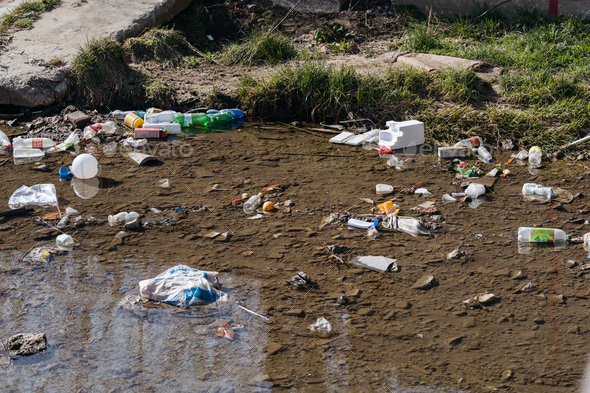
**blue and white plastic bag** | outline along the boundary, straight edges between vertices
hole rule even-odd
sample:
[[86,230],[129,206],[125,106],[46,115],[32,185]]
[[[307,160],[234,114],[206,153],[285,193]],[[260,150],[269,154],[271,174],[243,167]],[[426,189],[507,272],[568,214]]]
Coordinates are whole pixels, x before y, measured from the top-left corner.
[[185,265],[178,265],[169,269],[152,279],[143,280],[139,282],[139,290],[141,298],[147,298],[154,301],[180,306],[189,306],[217,301],[228,301],[228,295],[220,290],[220,286],[217,276],[218,272],[210,272],[193,269]]

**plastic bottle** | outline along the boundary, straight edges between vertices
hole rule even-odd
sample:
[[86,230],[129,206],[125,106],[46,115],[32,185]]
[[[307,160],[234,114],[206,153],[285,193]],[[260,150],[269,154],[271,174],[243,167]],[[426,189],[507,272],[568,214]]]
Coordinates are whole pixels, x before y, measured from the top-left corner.
[[145,122],[152,123],[172,123],[174,120],[174,116],[179,114],[178,112],[171,110],[166,110],[168,111],[163,111],[155,113],[148,113],[144,118]]
[[249,215],[255,213],[256,209],[261,202],[261,198],[264,194],[260,193],[258,195],[254,195],[248,199],[248,201],[243,205],[243,209],[245,213]]
[[115,123],[111,121],[103,123],[96,123],[92,125],[85,127],[83,133],[83,141],[87,141],[96,136],[98,132],[109,134],[114,134],[116,131]]
[[0,132],[0,146],[13,148],[7,136],[1,131]]
[[228,112],[221,112],[219,113],[207,115],[208,116],[210,120],[208,124],[211,123],[222,123],[231,122],[232,120],[232,114]]
[[485,162],[489,162],[491,163],[493,161],[492,156],[487,150],[484,146],[480,146],[478,149],[479,158],[483,161]]
[[26,149],[18,148],[20,149],[15,149],[13,153],[14,161],[16,165],[24,163],[38,161],[45,157],[46,153],[39,149]]
[[68,137],[65,141],[59,144],[56,149],[58,151],[64,151],[71,147],[75,146],[75,145],[79,144],[80,140],[79,131],[73,131]]
[[244,112],[239,109],[235,108],[233,109],[225,109],[219,110],[211,109],[206,112],[208,115],[220,113],[230,113],[232,117],[233,120],[241,119],[245,116],[245,112]]
[[109,115],[118,119],[124,120],[127,115],[131,113],[133,113],[137,115],[137,112],[135,111],[126,111],[117,110],[110,112]]
[[545,202],[549,202],[553,195],[553,191],[551,187],[545,187],[539,184],[531,183],[524,183],[522,191],[523,197],[528,200],[538,201]]
[[122,224],[126,222],[129,222],[139,217],[139,214],[136,212],[131,212],[129,213],[125,212],[121,212],[117,214],[113,216],[114,215],[109,215],[108,217],[108,221],[110,226],[114,226],[118,224]]
[[529,165],[533,167],[538,167],[541,165],[542,157],[542,152],[539,146],[533,146],[529,151]]
[[206,125],[211,121],[208,115],[204,113],[195,113],[193,114],[177,114],[173,116],[173,122],[181,125],[181,127],[191,127],[204,126]]
[[520,227],[518,230],[518,242],[554,243],[552,242],[565,242],[572,237],[565,234],[567,233],[559,229],[546,228],[524,227]]
[[58,248],[71,251],[72,250],[74,246],[74,242],[73,238],[69,235],[65,234],[62,234],[56,237],[56,244]]
[[483,142],[480,137],[476,136],[468,139],[465,139],[458,142],[453,146],[455,147],[459,147],[461,146],[471,148],[476,148],[480,146]]
[[13,147],[16,149],[48,149],[57,145],[57,143],[48,138],[29,138],[25,139],[18,137],[13,139]]

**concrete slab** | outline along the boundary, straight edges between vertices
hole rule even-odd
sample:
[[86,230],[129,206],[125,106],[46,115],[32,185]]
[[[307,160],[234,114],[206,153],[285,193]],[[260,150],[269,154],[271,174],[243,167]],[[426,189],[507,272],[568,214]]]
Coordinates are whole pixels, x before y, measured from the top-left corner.
[[[60,101],[68,91],[68,81],[65,69],[50,70],[40,64],[57,57],[70,63],[77,50],[92,38],[108,37],[120,41],[130,37],[139,35],[144,30],[167,22],[190,5],[191,0],[89,0],[85,1],[64,0],[62,5],[51,11],[43,14],[42,19],[35,22],[32,29],[14,32],[6,51],[0,52],[0,105],[15,105],[27,107],[48,106]],[[7,0],[0,0],[0,5],[5,6]]]

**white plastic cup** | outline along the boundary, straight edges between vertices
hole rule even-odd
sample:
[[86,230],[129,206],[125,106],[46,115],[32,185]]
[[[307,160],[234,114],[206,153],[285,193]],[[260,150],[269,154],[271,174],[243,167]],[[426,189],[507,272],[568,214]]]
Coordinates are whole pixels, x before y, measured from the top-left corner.
[[445,202],[455,202],[458,200],[448,194],[444,194],[442,198],[442,201]]
[[485,186],[481,184],[472,183],[466,188],[465,193],[466,195],[472,198],[476,198],[480,196],[481,195],[485,194]]

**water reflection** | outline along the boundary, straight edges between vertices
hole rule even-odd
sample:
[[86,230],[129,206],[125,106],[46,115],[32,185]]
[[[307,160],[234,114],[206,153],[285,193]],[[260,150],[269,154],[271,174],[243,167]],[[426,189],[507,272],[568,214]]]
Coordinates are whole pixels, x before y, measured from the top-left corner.
[[567,242],[549,243],[520,242],[518,242],[518,250],[520,254],[527,254],[549,252],[558,252],[563,250],[567,247]]
[[[5,390],[57,392],[91,389],[93,393],[110,392],[226,391],[257,392],[269,391],[271,384],[265,381],[264,365],[267,323],[238,308],[235,300],[242,299],[249,309],[260,309],[259,283],[250,280],[246,285],[238,278],[228,274],[219,275],[224,289],[231,295],[227,305],[213,305],[185,312],[175,308],[148,308],[131,311],[116,305],[142,279],[153,277],[177,263],[164,263],[133,257],[120,261],[101,263],[92,256],[82,256],[75,253],[58,257],[52,263],[40,265],[40,269],[25,275],[25,269],[17,269],[19,254],[0,253],[0,269],[15,273],[2,275],[0,288],[12,288],[9,296],[1,297],[2,321],[0,336],[5,338],[20,332],[43,332],[47,334],[49,349],[46,353],[14,361],[11,367],[0,369]],[[235,331],[235,342],[214,337],[215,332],[222,322],[244,327]]]

